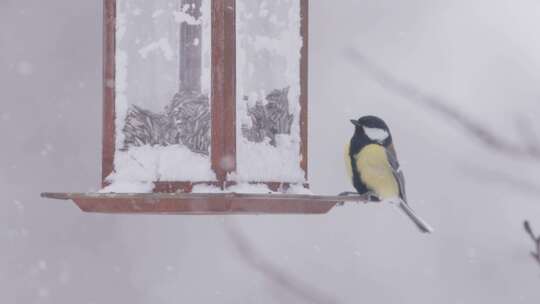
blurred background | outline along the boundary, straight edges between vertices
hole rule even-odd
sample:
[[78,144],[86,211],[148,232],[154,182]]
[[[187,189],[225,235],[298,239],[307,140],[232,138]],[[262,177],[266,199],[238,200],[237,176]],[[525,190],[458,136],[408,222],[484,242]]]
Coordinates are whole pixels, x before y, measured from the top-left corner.
[[354,205],[338,208],[324,216],[214,216],[210,217],[93,215],[81,213],[73,203],[40,199],[41,191],[96,191],[100,183],[102,6],[101,1],[33,1],[0,0],[0,253],[0,303],[360,303],[538,303],[540,299],[540,265],[530,255],[536,246],[522,228],[524,219],[540,232],[540,122],[540,34],[540,2],[532,0],[404,0],[310,0],[310,182],[316,194],[333,194],[350,189],[343,162],[343,146],[353,132],[349,119],[375,113],[389,123],[407,180],[409,201],[437,229],[433,235],[423,235],[391,205]]

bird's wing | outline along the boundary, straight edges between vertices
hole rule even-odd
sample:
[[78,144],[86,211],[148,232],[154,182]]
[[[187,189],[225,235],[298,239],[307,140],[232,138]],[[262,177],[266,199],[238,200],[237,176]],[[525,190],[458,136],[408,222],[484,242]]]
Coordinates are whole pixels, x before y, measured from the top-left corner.
[[386,152],[388,160],[393,170],[393,173],[395,177],[398,182],[401,198],[406,202],[405,180],[403,172],[400,167],[400,166],[393,144],[391,144],[387,147],[386,148]]
[[399,205],[403,212],[414,222],[421,232],[426,233],[431,233],[433,230],[429,224],[417,215],[415,213],[409,206],[407,202],[405,188],[405,180],[403,172],[400,167],[395,150],[392,144],[386,148],[387,157],[390,164],[393,170],[393,174],[398,182],[401,198],[402,200]]

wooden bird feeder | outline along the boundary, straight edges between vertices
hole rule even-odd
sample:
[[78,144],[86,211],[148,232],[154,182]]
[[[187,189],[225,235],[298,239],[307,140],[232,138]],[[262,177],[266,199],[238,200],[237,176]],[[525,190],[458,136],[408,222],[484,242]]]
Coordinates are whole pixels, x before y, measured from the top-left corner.
[[308,117],[307,75],[308,67],[308,0],[265,1],[261,0],[104,0],[104,74],[102,182],[103,190],[99,193],[42,193],[43,197],[74,200],[83,211],[111,213],[167,213],[190,214],[265,213],[326,213],[340,201],[358,201],[359,197],[330,197],[299,194],[309,188],[308,175],[307,123]]

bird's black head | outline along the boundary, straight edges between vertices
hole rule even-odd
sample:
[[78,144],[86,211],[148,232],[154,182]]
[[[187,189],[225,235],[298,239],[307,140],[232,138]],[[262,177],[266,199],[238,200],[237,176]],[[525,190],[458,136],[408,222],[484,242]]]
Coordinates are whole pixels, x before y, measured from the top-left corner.
[[351,120],[351,123],[355,125],[355,133],[353,139],[355,139],[374,143],[378,143],[386,146],[392,143],[392,139],[390,131],[386,123],[381,119],[375,116],[364,116],[356,120]]

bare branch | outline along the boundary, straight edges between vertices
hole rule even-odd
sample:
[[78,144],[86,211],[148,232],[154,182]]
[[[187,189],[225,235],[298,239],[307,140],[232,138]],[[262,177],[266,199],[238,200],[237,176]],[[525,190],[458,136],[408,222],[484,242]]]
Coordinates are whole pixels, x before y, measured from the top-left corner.
[[532,153],[540,153],[540,141],[537,135],[534,131],[534,129],[530,119],[522,115],[517,117],[515,121],[516,127],[521,135],[523,141],[523,145]]
[[447,119],[455,122],[461,126],[464,130],[472,135],[486,146],[514,157],[518,156],[531,158],[540,162],[540,149],[532,148],[527,146],[523,147],[507,141],[496,135],[490,130],[486,128],[469,116],[450,106],[451,103],[446,101],[442,98],[425,93],[411,84],[403,81],[375,63],[371,61],[358,51],[350,48],[347,52],[347,57],[351,60],[384,88],[400,96],[405,99],[428,108],[438,113]]
[[467,176],[476,178],[484,182],[503,183],[522,192],[526,192],[535,197],[540,196],[540,185],[533,180],[516,176],[493,168],[487,168],[464,159],[459,161],[458,166]]
[[253,247],[245,237],[235,228],[231,224],[226,225],[226,230],[235,247],[244,260],[250,267],[264,275],[269,280],[285,291],[295,296],[299,299],[306,303],[322,303],[326,304],[337,303],[336,300],[314,287],[310,286],[301,280],[293,277],[292,275],[274,265],[253,248]]
[[531,255],[538,263],[540,266],[540,236],[537,237],[533,232],[529,222],[525,220],[524,224],[524,228],[526,232],[530,237],[535,244],[536,248],[536,252],[532,251],[531,254]]

